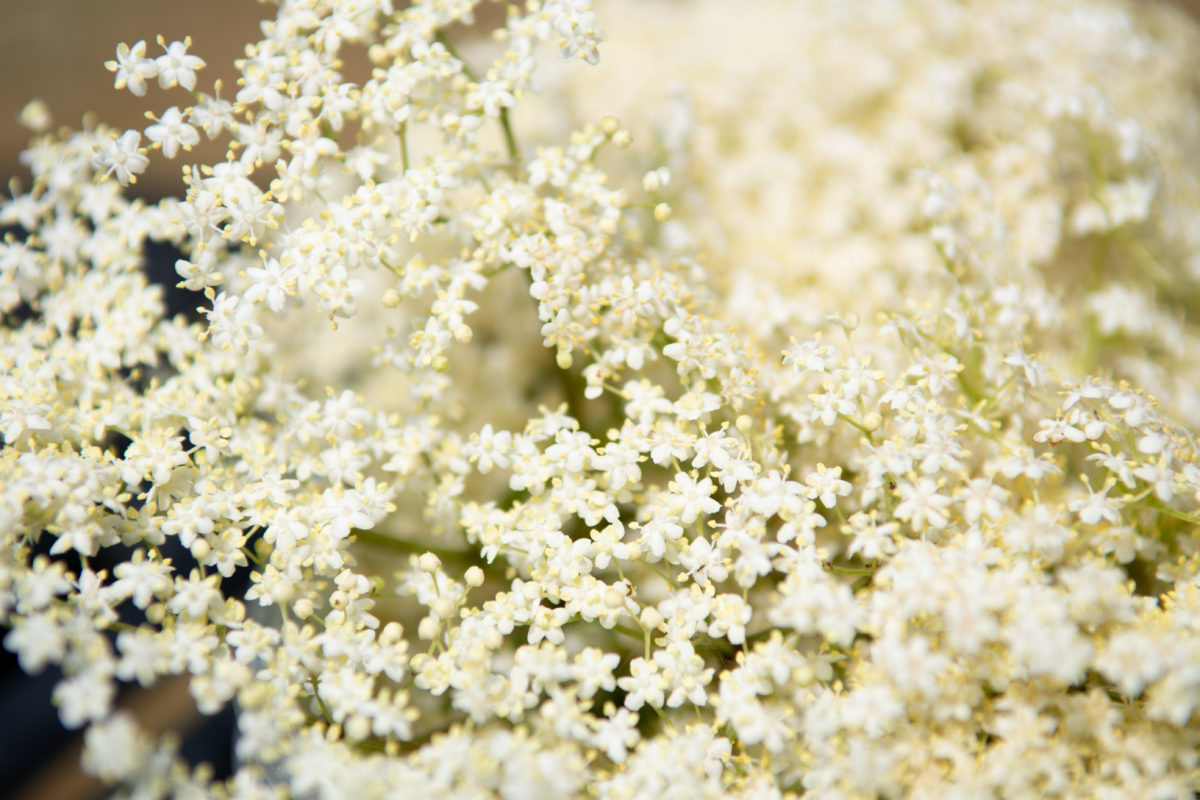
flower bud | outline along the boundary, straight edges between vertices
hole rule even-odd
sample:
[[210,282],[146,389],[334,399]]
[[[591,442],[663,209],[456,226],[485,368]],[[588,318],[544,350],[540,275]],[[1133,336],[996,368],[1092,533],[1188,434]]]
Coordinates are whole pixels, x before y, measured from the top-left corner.
[[453,602],[445,597],[435,599],[431,606],[431,611],[440,619],[448,619],[454,614],[455,606]]
[[438,620],[432,616],[426,616],[419,622],[417,634],[420,639],[428,641],[433,640],[438,634],[440,625]]
[[207,539],[198,536],[193,542],[190,548],[191,553],[196,560],[202,562],[210,554],[212,549]]
[[639,617],[639,621],[642,627],[647,630],[652,630],[656,629],[663,624],[664,618],[655,606],[646,606],[642,611]]

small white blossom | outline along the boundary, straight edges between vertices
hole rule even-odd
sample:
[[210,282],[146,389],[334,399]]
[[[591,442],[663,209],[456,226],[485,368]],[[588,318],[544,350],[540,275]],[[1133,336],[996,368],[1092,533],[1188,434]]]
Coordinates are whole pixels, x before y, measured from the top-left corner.
[[108,70],[115,73],[115,88],[119,90],[127,88],[133,95],[142,96],[146,91],[146,81],[158,74],[159,66],[157,60],[146,58],[146,41],[140,40],[131,48],[123,42],[116,47],[116,61],[106,61],[105,65]]
[[156,119],[156,123],[148,127],[145,132],[148,139],[156,144],[160,145],[163,153],[168,158],[174,158],[180,149],[188,150],[199,141],[199,133],[191,125],[184,121],[183,115],[177,107],[173,106],[164,111],[162,116]]
[[139,149],[141,133],[134,130],[127,130],[118,137],[101,146],[94,154],[93,162],[98,169],[103,170],[104,176],[115,175],[118,181],[123,185],[136,181],[136,175],[140,174],[148,167],[149,160]]
[[173,41],[168,45],[160,35],[157,40],[166,52],[155,59],[159,84],[163,88],[171,88],[177,85],[190,91],[195,88],[196,78],[195,73],[206,65],[201,58],[187,53],[187,49],[191,46],[191,38],[187,37],[182,41]]

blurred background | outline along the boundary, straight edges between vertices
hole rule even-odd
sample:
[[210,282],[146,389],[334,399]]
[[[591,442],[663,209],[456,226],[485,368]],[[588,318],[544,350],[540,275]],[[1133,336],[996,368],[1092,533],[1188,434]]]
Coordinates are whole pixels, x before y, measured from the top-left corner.
[[[235,91],[233,61],[241,55],[246,42],[259,40],[259,21],[274,16],[274,6],[248,0],[206,0],[197,4],[169,0],[38,0],[0,0],[0,73],[6,77],[0,84],[0,178],[6,188],[10,178],[21,175],[23,184],[28,187],[28,173],[19,165],[18,154],[26,145],[30,133],[18,124],[17,115],[29,100],[40,97],[49,107],[55,126],[79,127],[86,112],[119,129],[145,129],[145,111],[159,114],[170,106],[188,104],[189,94],[183,89],[161,90],[154,81],[143,98],[113,88],[113,75],[105,69],[104,62],[115,58],[116,45],[145,39],[149,58],[162,53],[154,38],[161,33],[167,42],[192,36],[191,52],[206,60],[208,66],[198,74],[197,88],[210,92],[214,80],[224,78],[226,98]],[[160,157],[151,160],[151,167],[136,186],[140,193],[155,198],[178,190],[182,158],[172,163]],[[216,147],[207,152],[195,149],[190,161],[221,156]]]
[[[236,93],[234,63],[248,41],[258,40],[260,20],[274,16],[274,6],[250,0],[207,0],[193,4],[169,0],[0,0],[0,73],[6,77],[0,84],[0,186],[7,188],[14,177],[28,187],[28,174],[18,158],[30,134],[16,122],[21,108],[34,97],[44,100],[53,116],[55,126],[80,127],[86,113],[117,128],[145,128],[147,110],[157,115],[172,105],[185,105],[190,98],[184,89],[160,90],[155,83],[143,98],[116,89],[104,62],[115,57],[116,43],[145,40],[150,57],[162,52],[154,40],[160,34],[168,41],[192,37],[190,52],[206,60],[197,87],[210,92],[215,79],[224,80],[224,98]],[[81,737],[61,729],[49,699],[58,675],[51,669],[38,676],[23,676],[12,654],[0,652],[0,796],[33,800],[83,800],[104,796],[101,786],[78,770]],[[229,772],[234,724],[232,710],[208,719],[198,714],[189,698],[185,679],[177,677],[146,691],[133,686],[122,693],[120,703],[152,731],[177,731],[192,763],[210,762],[218,776]],[[179,191],[181,165],[221,159],[223,150],[204,142],[189,155],[171,162],[157,156],[132,191],[152,200]],[[152,275],[167,285],[171,284],[172,253],[148,253]],[[1133,0],[1137,2],[1174,2],[1200,17],[1200,0]],[[352,64],[347,71],[353,78],[366,71]]]

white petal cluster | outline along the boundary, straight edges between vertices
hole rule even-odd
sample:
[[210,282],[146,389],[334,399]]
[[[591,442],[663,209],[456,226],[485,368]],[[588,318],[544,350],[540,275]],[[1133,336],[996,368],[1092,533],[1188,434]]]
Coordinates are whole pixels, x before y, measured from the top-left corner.
[[[53,697],[64,725],[84,729],[83,767],[136,796],[755,798],[1193,797],[1200,746],[1200,269],[1199,27],[1165,6],[1101,0],[861,2],[662,3],[549,0],[513,6],[490,37],[475,36],[474,0],[398,3],[287,1],[246,48],[233,93],[200,90],[190,41],[117,47],[116,88],[193,93],[141,130],[40,134],[25,154],[34,186],[0,201],[0,287],[0,615],[4,644],[27,672],[62,667]],[[182,675],[201,714],[237,704],[239,772],[225,782],[185,763],[174,737],[155,738],[122,706],[121,686],[154,687]],[[157,150],[172,159],[203,136],[225,143],[223,160],[186,168],[180,196],[149,204],[123,194]],[[179,284],[202,305],[194,319],[172,317],[142,268],[148,243],[176,246]],[[365,52],[370,71],[353,76],[349,50]],[[31,106],[30,128],[46,131],[49,112]]]

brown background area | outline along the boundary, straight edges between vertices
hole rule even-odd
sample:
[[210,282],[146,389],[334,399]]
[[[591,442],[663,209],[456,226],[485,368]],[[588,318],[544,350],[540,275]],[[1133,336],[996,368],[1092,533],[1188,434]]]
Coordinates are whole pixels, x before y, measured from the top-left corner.
[[[148,123],[143,114],[148,110],[158,114],[170,106],[190,104],[190,94],[182,88],[163,90],[152,80],[142,98],[113,88],[114,75],[105,69],[104,62],[115,58],[116,43],[123,41],[131,45],[144,38],[149,57],[163,53],[154,38],[161,33],[168,42],[191,35],[193,42],[189,52],[204,58],[208,65],[198,73],[197,88],[210,92],[214,79],[224,78],[224,98],[235,93],[233,61],[242,55],[245,43],[260,39],[259,21],[274,15],[275,6],[243,0],[0,0],[0,117],[0,178],[5,186],[13,174],[27,174],[17,163],[17,154],[26,146],[30,133],[16,122],[23,105],[35,96],[47,102],[56,126],[80,127],[84,113],[95,112],[99,120],[118,127],[143,129]],[[221,156],[215,148],[206,152],[194,151],[190,159],[151,158],[152,169],[145,175],[140,188],[151,196],[176,190],[181,162]]]

